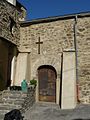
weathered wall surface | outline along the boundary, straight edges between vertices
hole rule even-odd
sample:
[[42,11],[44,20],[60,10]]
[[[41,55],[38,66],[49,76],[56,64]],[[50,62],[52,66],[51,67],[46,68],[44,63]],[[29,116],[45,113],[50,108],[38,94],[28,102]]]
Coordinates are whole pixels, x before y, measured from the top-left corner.
[[61,104],[62,102],[61,107],[63,109],[70,109],[75,108],[77,103],[76,96],[76,71],[75,67],[76,69],[75,55],[75,51],[65,51],[67,52],[63,52],[63,62],[62,77],[62,91]]
[[77,43],[78,53],[78,76],[80,89],[79,92],[81,102],[88,103],[90,103],[90,17],[82,17],[84,18],[79,18],[77,24],[77,41],[78,45]]
[[23,104],[22,105],[21,112],[23,113],[27,110],[29,109],[34,105],[35,101],[35,93],[36,95],[35,90],[36,92],[35,88],[33,88],[29,86],[28,88],[27,97],[25,99]]
[[29,53],[19,53],[17,57],[16,70],[14,82],[14,85],[21,85],[21,83],[25,78],[29,84],[30,78],[30,57]]
[[[34,24],[26,27],[21,27],[20,30],[21,28],[20,44],[20,50],[23,51],[32,51],[32,54],[37,54],[37,48],[36,42],[38,41],[39,35],[42,42],[43,40],[44,44],[40,46],[44,46],[41,48],[41,52],[43,55],[46,50],[46,54],[50,54],[54,52],[53,51],[57,54],[58,52],[62,52],[64,50],[62,49],[73,48],[73,24],[74,20],[72,19],[68,19],[70,20],[63,20],[51,22],[43,23]],[[36,49],[34,49],[35,47]],[[51,50],[52,48],[52,52]]]
[[0,0],[0,37],[2,37],[11,42],[18,45],[20,39],[20,35],[19,28],[18,20],[20,16],[18,15],[20,14],[18,10],[17,11],[16,7],[10,4],[6,1],[4,0]]
[[[61,53],[66,49],[74,49],[74,31],[73,27],[74,23],[74,19],[64,19],[62,20],[44,23],[33,24],[26,26],[20,28],[21,33],[21,37],[19,49],[21,51],[27,51],[31,52],[31,62],[32,66],[31,67],[32,75],[34,78],[34,73],[37,74],[35,72],[40,65],[47,64],[52,65],[56,70],[58,75],[59,74],[60,76]],[[82,103],[86,103],[84,102],[90,103],[90,81],[89,83],[90,77],[90,18],[89,16],[87,17],[78,18],[77,23],[77,34],[76,34],[78,53],[78,73],[79,91],[79,98]],[[41,43],[41,52],[42,53],[38,54],[38,47],[36,43],[38,41],[39,35],[40,37],[40,38],[43,43],[42,45]],[[59,75],[58,77],[60,77]]]
[[[34,78],[37,80],[38,80],[38,68],[43,65],[49,65],[55,68],[55,69],[57,73],[57,78],[56,83],[59,83],[56,86],[57,91],[56,94],[56,103],[59,104],[59,97],[60,85],[61,67],[61,56],[64,49],[73,49],[74,47],[74,43],[73,26],[74,20],[72,19],[68,20],[65,20],[49,22],[45,23],[35,24],[25,27],[21,27],[20,30],[21,30],[20,47],[20,51],[27,52],[31,52],[31,79]],[[38,54],[38,45],[36,43],[38,40],[40,36],[40,41],[44,42],[43,43],[42,45],[41,43],[40,54]],[[37,87],[37,94],[36,97],[38,102],[38,100],[38,85]]]
[[[31,25],[27,27],[22,27],[20,28],[21,32],[20,45],[20,51],[29,51],[31,52],[32,70],[32,77],[36,77],[33,75],[40,65],[51,65],[55,68],[59,75],[60,75],[61,57],[62,51],[65,49],[72,49],[74,48],[74,44],[73,39],[74,41],[73,30],[73,24],[74,20],[72,19],[68,19],[70,20],[64,20],[45,23],[35,24]],[[41,43],[41,48],[40,52],[42,53],[38,54],[38,45],[36,43],[38,40],[40,36],[40,40],[44,43],[42,45]]]

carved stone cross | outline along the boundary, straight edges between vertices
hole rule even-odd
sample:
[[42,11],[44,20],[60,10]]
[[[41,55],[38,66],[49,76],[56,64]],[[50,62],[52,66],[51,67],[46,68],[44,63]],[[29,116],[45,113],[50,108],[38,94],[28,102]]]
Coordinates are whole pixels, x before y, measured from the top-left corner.
[[36,41],[36,44],[38,44],[38,54],[40,54],[40,44],[42,44],[44,43],[40,41],[40,36],[37,43]]

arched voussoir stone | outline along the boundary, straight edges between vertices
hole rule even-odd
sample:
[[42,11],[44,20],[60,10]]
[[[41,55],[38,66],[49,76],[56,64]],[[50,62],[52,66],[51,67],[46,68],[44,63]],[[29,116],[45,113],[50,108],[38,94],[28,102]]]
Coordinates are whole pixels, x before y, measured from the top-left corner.
[[50,59],[44,58],[40,58],[39,60],[38,58],[32,66],[31,75],[32,78],[37,78],[37,71],[40,66],[47,65],[54,67],[57,73],[57,75],[61,73],[60,72],[61,65],[60,61],[58,62],[57,63],[57,58]]

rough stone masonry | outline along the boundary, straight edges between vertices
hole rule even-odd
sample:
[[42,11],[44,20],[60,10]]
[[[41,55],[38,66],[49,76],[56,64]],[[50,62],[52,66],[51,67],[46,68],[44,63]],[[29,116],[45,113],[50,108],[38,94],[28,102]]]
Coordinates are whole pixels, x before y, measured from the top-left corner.
[[[74,34],[75,15],[71,15],[73,16],[56,17],[37,20],[35,20],[28,22],[23,22],[21,23],[20,34],[20,41],[19,50],[22,51],[30,51],[32,64],[31,65],[32,71],[35,71],[36,71],[36,68],[37,64],[45,64],[47,63],[55,65],[56,63],[57,69],[58,70],[60,69],[60,67],[61,53],[66,49],[74,49],[75,46],[74,41]],[[77,49],[77,55],[78,63],[77,67],[78,71],[78,75],[79,93],[79,99],[81,103],[90,103],[90,13],[84,13],[77,15],[76,31]],[[43,43],[41,46],[41,53],[39,56],[37,53],[37,44],[35,44],[38,40],[39,36]],[[60,75],[60,71],[58,71],[58,75],[59,73]],[[32,72],[32,76],[33,76],[33,72]],[[43,63],[42,61],[43,59]],[[37,62],[38,61],[40,62]]]
[[[5,80],[5,88],[8,82],[8,77],[11,81],[10,76],[11,73],[12,76],[12,72],[10,73],[11,61],[14,56],[15,56],[14,62],[13,65],[13,85],[15,85],[15,82],[19,81],[20,77],[24,79],[28,79],[29,81],[34,78],[38,80],[38,73],[37,71],[40,66],[45,65],[49,65],[55,68],[55,69],[57,73],[57,81],[61,81],[61,77],[62,71],[61,67],[62,57],[63,52],[69,50],[74,50],[76,53],[75,48],[75,39],[77,43],[77,73],[79,89],[79,93],[77,93],[79,98],[80,103],[90,103],[90,12],[64,16],[52,17],[43,19],[39,19],[30,21],[26,21],[19,23],[19,18],[21,18],[23,10],[21,8],[20,11],[15,7],[4,0],[0,0],[0,15],[1,13],[0,22],[0,51],[4,50],[5,56],[0,53],[0,64],[1,70],[5,69],[2,73],[3,76],[6,76],[4,82]],[[38,45],[35,43],[38,42],[39,36],[42,43],[40,46],[40,54],[38,54]],[[38,96],[38,86],[37,84],[36,92]],[[6,69],[9,71],[8,76]],[[57,82],[58,88],[59,86],[59,82]],[[77,16],[77,20],[76,21],[75,16]],[[11,57],[11,54],[12,50],[13,52]],[[57,89],[58,93],[59,89]],[[76,27],[76,32],[75,30]],[[14,50],[12,49],[15,48]],[[14,78],[19,78],[17,79]]]

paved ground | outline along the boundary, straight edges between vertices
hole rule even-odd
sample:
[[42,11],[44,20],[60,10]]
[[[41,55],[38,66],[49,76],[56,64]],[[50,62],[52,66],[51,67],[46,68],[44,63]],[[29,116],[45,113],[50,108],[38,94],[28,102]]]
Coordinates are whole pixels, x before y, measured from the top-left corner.
[[36,103],[32,108],[27,111],[26,112],[24,116],[25,116],[25,120],[90,120],[90,105],[78,105],[75,109],[71,110],[61,110],[58,105],[54,104],[51,104],[47,103],[49,104],[43,103]]

